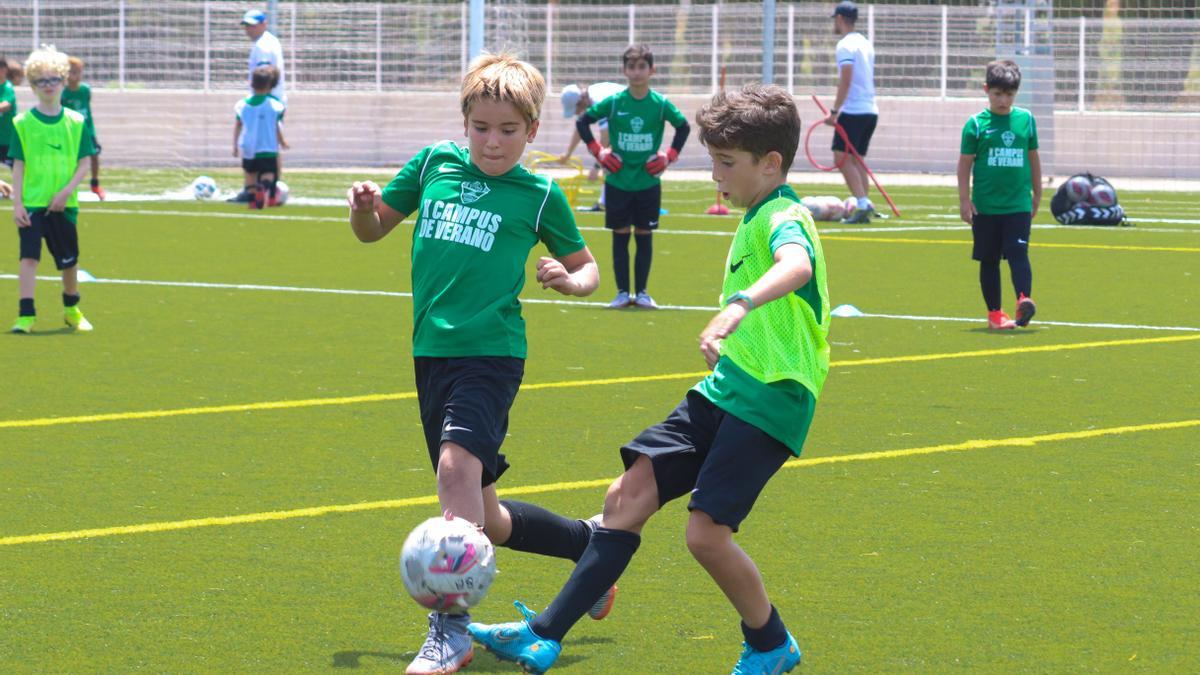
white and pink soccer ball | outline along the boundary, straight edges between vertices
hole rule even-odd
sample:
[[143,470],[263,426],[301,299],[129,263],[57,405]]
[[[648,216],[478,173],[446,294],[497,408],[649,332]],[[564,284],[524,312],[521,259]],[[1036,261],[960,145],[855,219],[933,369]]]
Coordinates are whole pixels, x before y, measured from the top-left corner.
[[1115,191],[1112,187],[1104,183],[1098,183],[1091,186],[1089,202],[1093,205],[1104,208],[1113,207],[1116,203],[1117,199]]
[[1092,192],[1092,185],[1090,180],[1085,176],[1075,176],[1068,181],[1066,185],[1066,194],[1072,203],[1086,202],[1091,198]]
[[400,562],[402,579],[407,592],[422,606],[442,613],[461,614],[484,599],[496,574],[494,547],[481,530],[462,518],[435,517],[425,521],[411,532],[403,545]]

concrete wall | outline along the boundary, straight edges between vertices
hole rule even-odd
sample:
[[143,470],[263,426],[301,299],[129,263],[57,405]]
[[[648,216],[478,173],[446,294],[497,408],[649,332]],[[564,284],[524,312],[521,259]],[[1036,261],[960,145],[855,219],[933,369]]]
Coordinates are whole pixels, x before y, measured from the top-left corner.
[[[290,94],[286,133],[293,148],[284,155],[287,167],[397,167],[422,146],[442,138],[463,139],[463,127],[456,94],[441,92],[390,93],[302,92]],[[241,95],[238,91],[209,92],[128,90],[124,91],[95,90],[93,106],[106,165],[134,167],[192,166],[199,167],[237,166],[232,155],[233,105]],[[1200,179],[1200,114],[1098,113],[1057,112],[1054,116],[1053,144],[1041,150],[1047,174],[1063,175],[1083,170],[1114,176]],[[873,170],[888,172],[954,173],[962,124],[986,104],[982,94],[978,99],[888,98],[881,100],[881,120],[868,154]],[[545,118],[533,148],[558,154],[566,147],[572,128],[571,122],[563,118],[556,97],[545,105]],[[708,157],[693,135],[681,159],[681,168],[708,168]],[[829,163],[829,128],[814,131],[813,153],[820,162]],[[701,95],[671,96],[690,119],[708,97]],[[816,107],[806,98],[797,99],[806,128],[818,115]],[[19,105],[25,111],[35,102],[29,88],[21,87]],[[808,166],[801,149],[795,167],[803,172]],[[1038,120],[1044,130],[1048,120]]]

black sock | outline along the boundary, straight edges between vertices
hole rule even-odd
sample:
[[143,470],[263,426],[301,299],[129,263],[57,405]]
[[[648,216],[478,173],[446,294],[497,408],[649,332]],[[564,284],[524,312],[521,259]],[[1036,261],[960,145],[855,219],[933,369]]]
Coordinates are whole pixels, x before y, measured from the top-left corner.
[[1018,252],[1010,253],[1008,259],[1014,291],[1019,295],[1031,296],[1032,276],[1031,264],[1026,250],[1022,249]]
[[91,178],[90,183],[91,187],[94,188],[98,187],[100,183],[98,178]]
[[66,307],[73,307],[79,304],[81,297],[79,294],[72,295],[65,293],[62,294],[63,306]]
[[509,511],[512,522],[512,532],[507,541],[499,545],[515,550],[568,559],[578,562],[590,540],[592,529],[590,525],[581,520],[567,518],[530,503],[506,500],[501,500],[501,504]]
[[770,651],[779,647],[787,641],[787,630],[778,613],[777,609],[772,605],[772,611],[765,625],[757,629],[750,628],[742,621],[741,627],[746,643],[756,650],[762,652]]
[[629,242],[631,237],[631,233],[618,233],[614,232],[612,245],[613,249],[614,278],[618,291],[628,292],[630,287],[629,280]]
[[33,298],[19,298],[19,316],[36,316],[36,313]]
[[645,291],[646,289],[652,261],[652,234],[635,234],[636,248],[634,268],[635,266],[635,288],[638,293]]
[[530,626],[539,637],[560,642],[571,628],[619,578],[627,566],[640,544],[640,535],[632,532],[601,527],[594,532],[587,548],[570,577],[558,595],[547,608],[530,622]]
[[999,260],[993,261],[980,261],[979,278],[984,300],[989,312],[1000,310],[1002,301]]

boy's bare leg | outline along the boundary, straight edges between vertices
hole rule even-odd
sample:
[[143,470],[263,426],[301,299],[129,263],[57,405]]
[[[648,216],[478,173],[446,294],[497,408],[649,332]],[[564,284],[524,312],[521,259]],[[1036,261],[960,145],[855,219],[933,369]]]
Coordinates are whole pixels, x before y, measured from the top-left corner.
[[36,283],[36,273],[39,261],[31,258],[22,258],[20,261],[19,274],[19,294],[21,298],[34,298]]
[[76,264],[62,270],[62,277],[63,293],[67,295],[79,295],[78,284],[78,268]]
[[732,530],[727,526],[715,523],[708,514],[693,509],[689,517],[686,538],[689,550],[714,580],[739,613],[744,623],[751,628],[760,628],[766,624],[773,610],[757,567],[750,557],[732,540]]
[[441,447],[437,472],[437,488],[440,504],[443,511],[448,511],[454,516],[479,525],[485,523],[485,511],[483,493],[480,488],[483,466],[479,459],[470,453],[462,446],[451,442],[444,442]]
[[99,182],[99,171],[100,163],[98,154],[92,154],[90,157],[91,180],[95,182]]

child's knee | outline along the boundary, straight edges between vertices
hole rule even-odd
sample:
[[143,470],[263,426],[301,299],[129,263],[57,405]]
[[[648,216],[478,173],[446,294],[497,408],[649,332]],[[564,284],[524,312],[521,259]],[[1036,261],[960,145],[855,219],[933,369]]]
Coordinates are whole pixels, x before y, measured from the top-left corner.
[[[648,457],[640,456],[628,470],[610,486],[605,498],[604,513],[606,527],[611,520],[626,525],[642,524],[659,508],[657,485],[654,478],[653,469]],[[620,530],[627,528],[616,525]]]
[[438,461],[437,474],[439,483],[447,484],[474,481],[477,485],[482,474],[482,464],[479,459],[457,444],[448,442],[443,444]]
[[716,523],[709,515],[701,511],[693,510],[689,518],[686,531],[686,542],[689,550],[696,559],[705,560],[719,554],[728,547],[732,539],[732,530],[727,526]]

